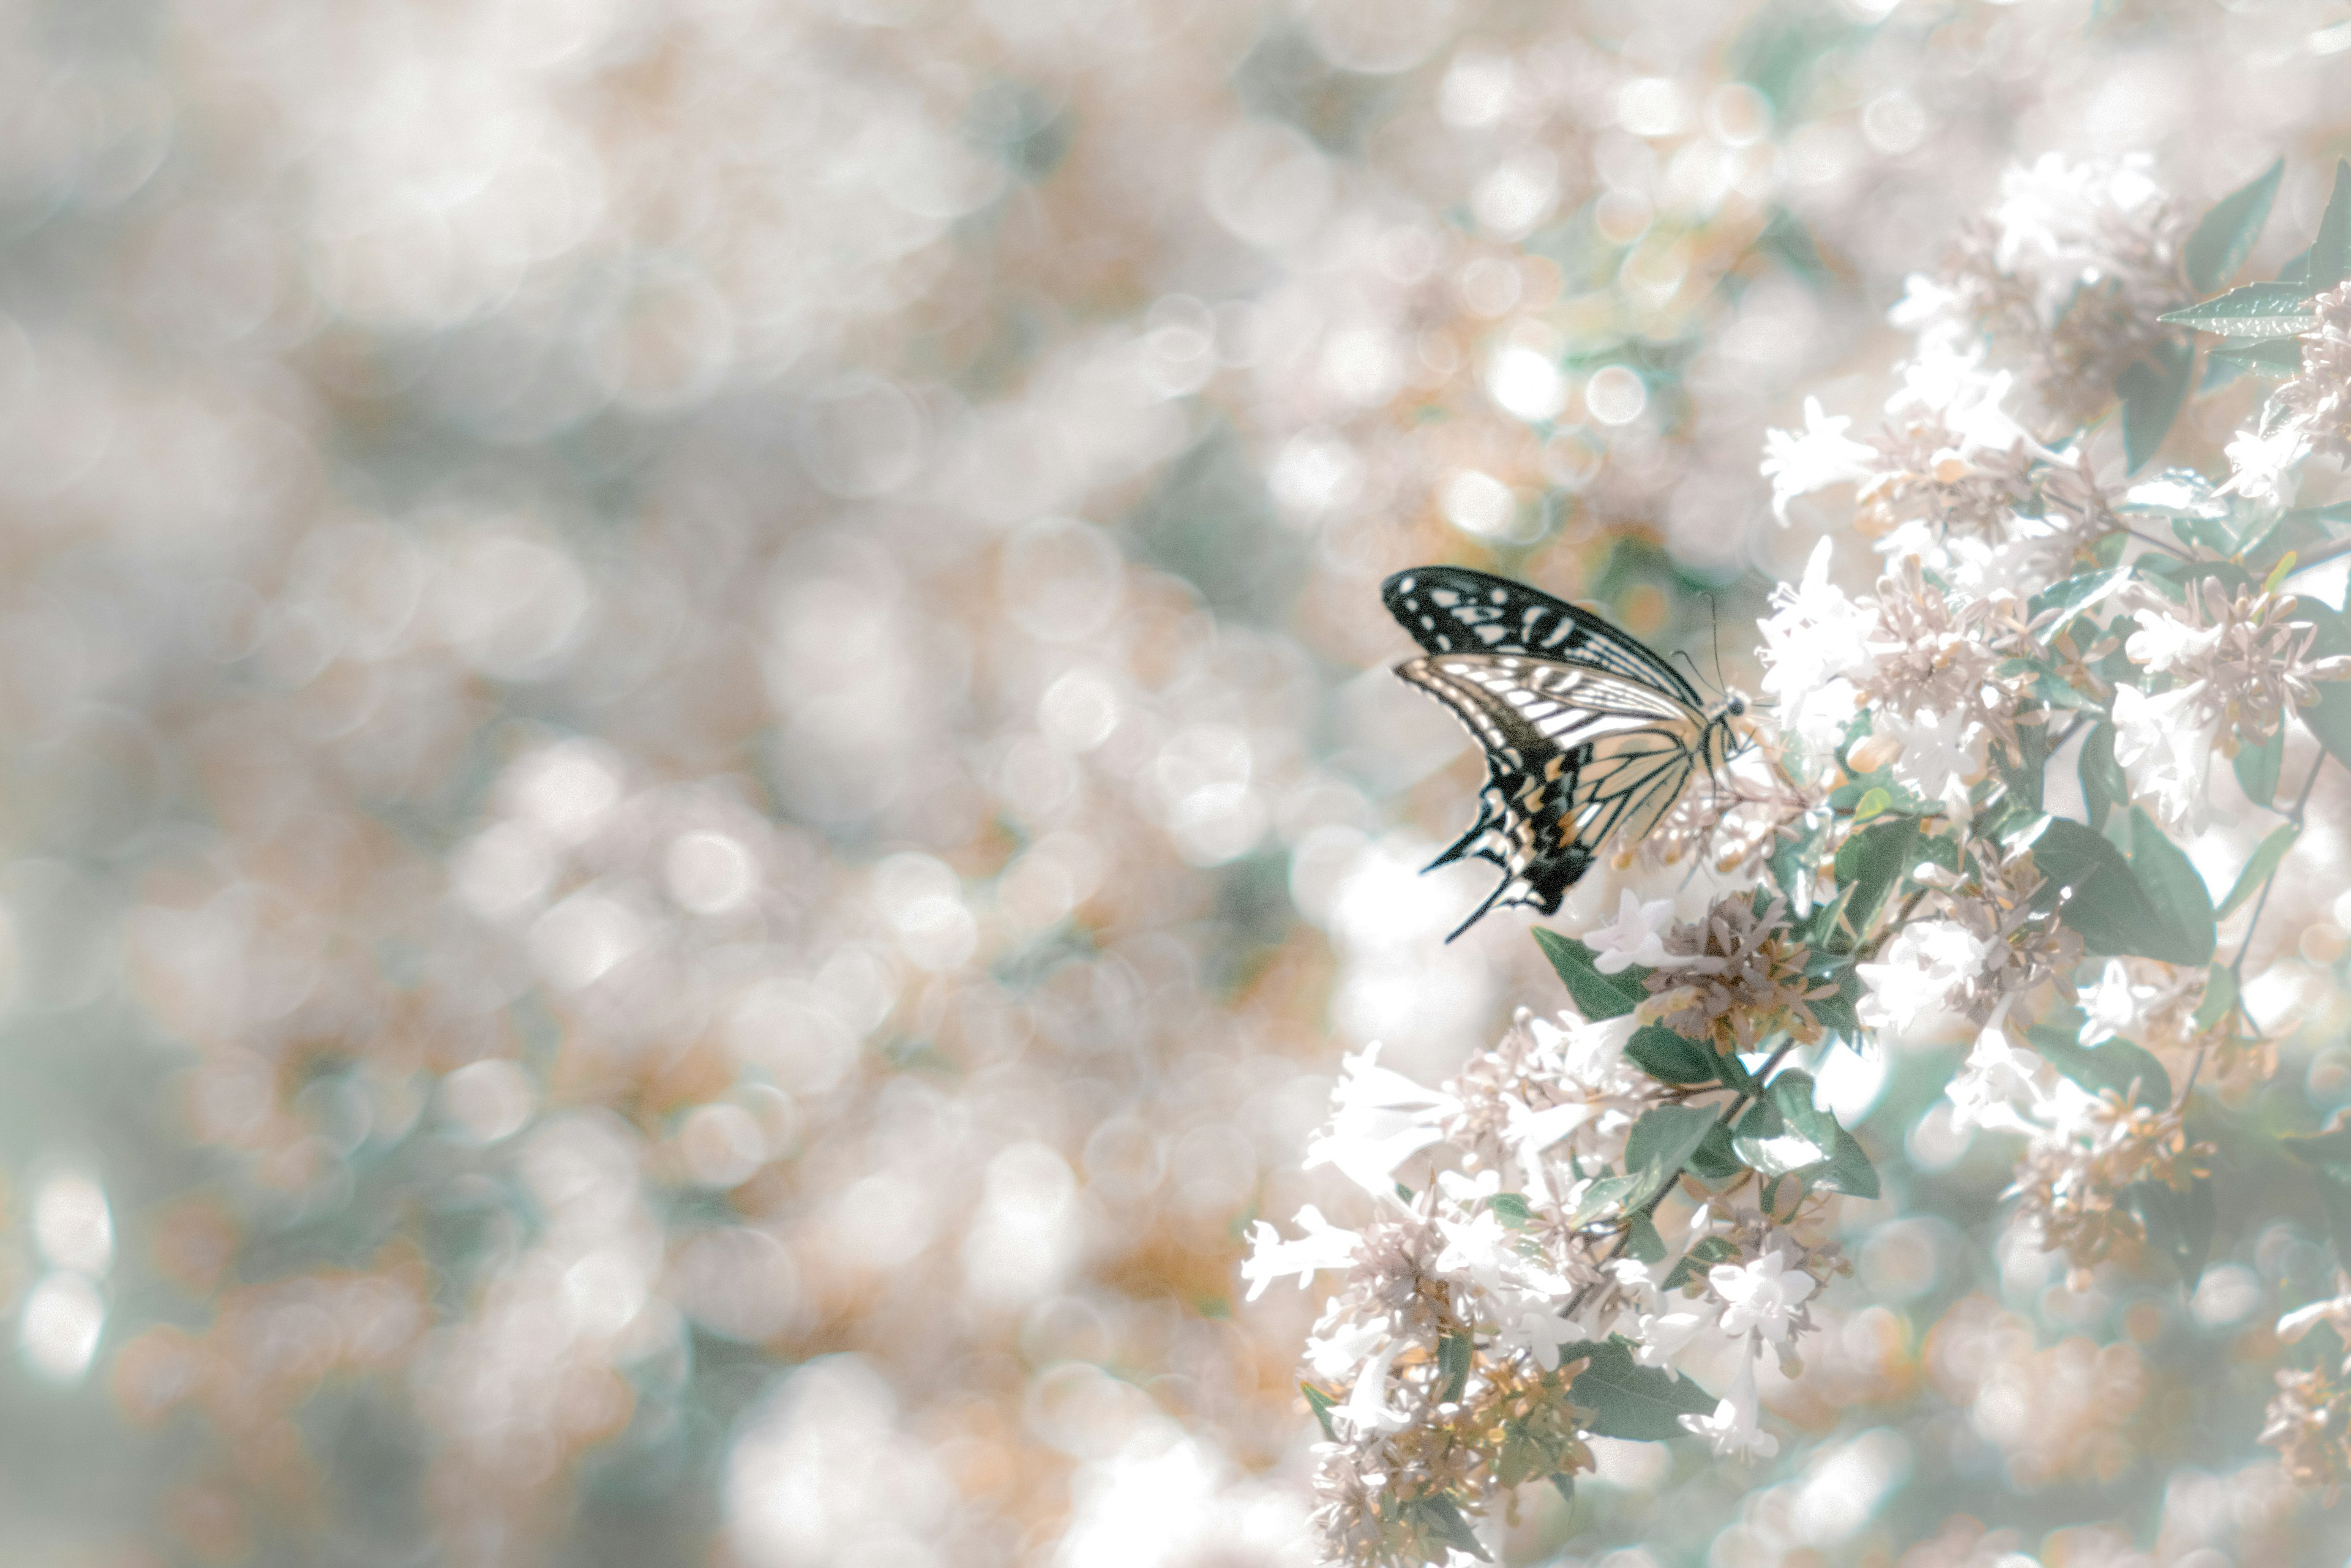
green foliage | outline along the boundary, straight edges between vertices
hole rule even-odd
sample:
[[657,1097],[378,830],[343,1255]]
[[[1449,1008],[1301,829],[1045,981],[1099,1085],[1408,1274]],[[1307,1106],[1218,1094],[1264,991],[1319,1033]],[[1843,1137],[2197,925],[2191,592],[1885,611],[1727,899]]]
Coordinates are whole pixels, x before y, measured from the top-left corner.
[[1338,1441],[1337,1435],[1328,1414],[1339,1402],[1310,1383],[1301,1381],[1298,1386],[1321,1427],[1326,1441]]
[[1918,819],[1906,815],[1871,825],[1848,838],[1836,852],[1834,866],[1837,882],[1844,891],[1841,922],[1843,931],[1830,929],[1823,945],[1833,951],[1849,951],[1876,920],[1889,894],[1917,860],[1914,847],[1918,835]]
[[2218,1213],[2210,1179],[2198,1176],[2183,1190],[2157,1180],[2141,1180],[2124,1189],[2124,1200],[2142,1222],[2149,1246],[2171,1260],[2187,1287],[2192,1290],[2200,1276],[2209,1252]]
[[2301,833],[2300,824],[2288,821],[2273,830],[2257,847],[2217,911],[2219,916],[2225,917],[2252,898],[2277,870]]
[[1575,1404],[1593,1413],[1588,1429],[1600,1436],[1636,1440],[1664,1440],[1683,1435],[1679,1416],[1711,1414],[1719,1401],[1687,1376],[1638,1364],[1625,1341],[1614,1337],[1604,1342],[1578,1342],[1562,1346],[1562,1362],[1583,1360],[1588,1364],[1574,1379],[1570,1393]]
[[1487,1201],[1489,1207],[1506,1225],[1514,1229],[1524,1228],[1533,1221],[1533,1211],[1526,1195],[1513,1192],[1493,1194]]
[[2283,175],[2285,160],[2281,156],[2261,175],[2217,203],[2198,223],[2183,246],[2182,259],[2188,283],[2200,294],[2224,285],[2241,267],[2266,221]]
[[1665,1188],[1698,1149],[1718,1119],[1716,1111],[1698,1105],[1667,1105],[1653,1106],[1635,1122],[1627,1137],[1625,1160],[1628,1171],[1635,1175],[1638,1184],[1625,1200],[1627,1207],[1636,1207]]
[[2338,158],[2333,188],[2307,259],[2304,281],[2307,295],[2314,295],[2332,289],[2351,274],[2351,159]]
[[1630,1217],[1625,1235],[1624,1251],[1636,1260],[1646,1264],[1660,1263],[1668,1252],[1654,1221],[1647,1214],[1636,1211]]
[[1735,1260],[1740,1255],[1739,1248],[1726,1238],[1709,1235],[1702,1237],[1693,1243],[1665,1278],[1660,1289],[1670,1292],[1693,1281],[1715,1264]]
[[2299,373],[2302,368],[2302,344],[2297,337],[2276,337],[2217,344],[2208,350],[2209,361],[2269,380],[2284,380]]
[[2200,1032],[2218,1026],[2235,1005],[2239,995],[2239,983],[2234,970],[2216,965],[2208,971],[2205,993],[2193,1017],[2194,1027]]
[[2094,1092],[2111,1090],[2137,1103],[2157,1109],[2169,1105],[2173,1089],[2167,1071],[2154,1056],[2128,1040],[2111,1038],[2094,1046],[2082,1043],[2080,1037],[2084,1020],[2077,1010],[2050,1023],[2032,1026],[2026,1030],[2031,1046],[2062,1074]]
[[2150,357],[2132,361],[2116,378],[2115,390],[2122,403],[2122,425],[2127,470],[2135,472],[2153,458],[2168,433],[2189,392],[2195,360],[2193,343],[2167,340],[2154,344]]
[[[1417,1527],[1414,1533],[1439,1541],[1451,1549],[1465,1552],[1482,1562],[1492,1562],[1491,1556],[1481,1544],[1453,1499],[1440,1492],[1403,1502],[1400,1510],[1406,1522]],[[1421,1559],[1433,1564],[1444,1561],[1442,1554],[1427,1554]]]
[[1444,1402],[1456,1401],[1462,1397],[1474,1365],[1476,1350],[1474,1337],[1467,1333],[1447,1335],[1440,1339],[1438,1348],[1438,1370],[1443,1380],[1439,1399]]
[[1828,1161],[1835,1155],[1839,1128],[1834,1118],[1813,1104],[1814,1080],[1802,1071],[1789,1071],[1775,1077],[1763,1098],[1752,1104],[1738,1123],[1735,1145],[1739,1156],[1764,1176],[1773,1177],[1796,1173]]
[[1873,1165],[1856,1138],[1847,1129],[1838,1128],[1835,1151],[1825,1164],[1796,1173],[1809,1187],[1842,1193],[1866,1199],[1875,1199],[1881,1196],[1881,1184]]
[[2145,956],[2162,957],[2170,962],[2195,966],[2210,959],[2216,945],[2215,913],[2205,883],[2184,852],[2168,839],[2144,811],[2134,807],[2129,858],[2131,869],[2168,930],[2168,951]]
[[[2199,878],[2194,883],[2200,908],[2193,904],[2176,913],[2158,908],[2143,882],[2140,865],[2085,823],[2051,816],[2026,830],[2037,866],[2047,880],[2042,897],[2054,899],[2061,921],[2079,933],[2091,954],[2147,956],[2182,964],[2204,963],[2212,951],[2210,908]],[[2147,854],[2144,869],[2164,877],[2168,892],[2179,894],[2177,872],[2184,866],[2188,878],[2195,878],[2192,867],[2149,826],[2147,835],[2164,846]]]
[[2117,806],[2126,805],[2130,798],[2127,779],[2113,753],[2116,731],[2109,721],[2094,725],[2085,737],[2077,764],[2089,826],[2095,830],[2103,826],[2107,816]]
[[[2299,708],[2303,721],[2328,753],[2343,763],[2351,764],[2351,682],[2320,682],[2316,700]],[[2340,613],[2307,598],[2298,601],[2294,618],[2309,622],[2316,628],[2312,649],[2313,656],[2326,657],[2351,652],[2351,628]]]
[[2351,1268],[2351,1126],[2312,1136],[2279,1138],[2278,1145],[2312,1174],[2327,1221],[2338,1265]]
[[[2268,805],[2274,800],[2283,761],[2283,732],[2282,728],[2267,740],[2254,745],[2241,746],[2233,761],[2234,772],[2248,799],[2260,805]],[[2221,913],[2225,915],[2230,905],[2224,904]]]
[[1669,1084],[1694,1086],[1718,1082],[1722,1061],[1710,1047],[1660,1025],[1647,1025],[1636,1030],[1625,1046],[1625,1056],[1651,1076]]
[[2296,336],[2309,329],[2316,318],[2308,304],[2309,292],[2299,284],[2273,282],[2245,285],[2210,299],[2165,314],[2158,319],[2167,324],[2188,326],[2232,339],[2264,339]]
[[1538,944],[1571,993],[1578,1010],[1589,1020],[1598,1021],[1628,1014],[1647,996],[1643,982],[1651,971],[1636,965],[1614,975],[1604,975],[1597,969],[1592,949],[1582,942],[1546,928],[1536,927],[1533,934]]

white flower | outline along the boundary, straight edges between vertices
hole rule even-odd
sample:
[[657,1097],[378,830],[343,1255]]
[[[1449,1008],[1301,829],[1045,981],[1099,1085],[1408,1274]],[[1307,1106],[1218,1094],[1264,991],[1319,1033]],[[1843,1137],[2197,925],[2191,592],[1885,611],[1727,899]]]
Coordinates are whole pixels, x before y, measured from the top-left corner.
[[2001,270],[2033,280],[2043,321],[2053,324],[2078,286],[2131,270],[2112,250],[2111,234],[2145,229],[2163,194],[2149,172],[2150,161],[2143,154],[2076,162],[2052,152],[2027,167],[2011,167],[2003,173],[2001,200],[1991,215],[1996,232],[1995,262]]
[[1982,370],[1980,344],[1963,349],[1942,340],[1922,340],[1920,355],[1904,366],[1904,386],[1888,400],[1888,412],[1900,417],[1914,412],[1938,419],[1950,438],[1950,455],[1963,460],[1980,449],[2005,452],[2022,444],[2035,454],[2043,450],[2001,406],[2014,383],[2012,372],[1988,373]]
[[1696,1311],[1685,1310],[1669,1312],[1640,1314],[1636,1320],[1635,1360],[1641,1365],[1666,1368],[1708,1324],[1706,1316]]
[[2157,674],[2173,674],[2213,653],[2225,629],[2222,625],[2199,627],[2177,616],[2158,611],[2147,615],[2125,643],[2126,656]]
[[1424,1087],[1403,1074],[1377,1066],[1378,1042],[1344,1060],[1343,1077],[1333,1092],[1334,1113],[1331,1124],[1309,1142],[1304,1169],[1330,1163],[1372,1194],[1384,1196],[1394,1192],[1393,1170],[1414,1154],[1441,1139],[1440,1124],[1459,1111],[1458,1102],[1450,1095]]
[[1883,464],[1882,455],[1875,448],[1844,434],[1853,421],[1849,416],[1827,416],[1817,397],[1807,397],[1804,405],[1805,428],[1802,434],[1778,429],[1766,431],[1766,455],[1761,465],[1761,476],[1771,480],[1773,512],[1783,526],[1787,523],[1789,501],[1840,483],[1863,481],[1873,476]]
[[2116,686],[2113,706],[2115,758],[2126,773],[2135,798],[2152,800],[2166,828],[2180,833],[2200,832],[2210,817],[2209,778],[2217,736],[2217,723],[2203,712],[2200,682],[2152,697],[2126,684]]
[[1522,1351],[1531,1354],[1546,1372],[1556,1371],[1561,1362],[1560,1352],[1567,1326],[1558,1313],[1558,1302],[1549,1295],[1506,1293],[1494,1299],[1493,1340],[1496,1346],[1503,1351]]
[[1685,1414],[1677,1418],[1685,1429],[1707,1438],[1716,1458],[1770,1458],[1778,1452],[1777,1437],[1760,1430],[1760,1405],[1751,1357],[1741,1354],[1740,1371],[1733,1381],[1732,1387],[1708,1417]]
[[1539,1046],[1552,1062],[1562,1085],[1580,1091],[1589,1097],[1642,1092],[1647,1086],[1646,1076],[1626,1063],[1623,1051],[1638,1026],[1638,1019],[1628,1014],[1598,1022],[1573,1022],[1563,1030],[1541,1019],[1531,1019],[1530,1028]]
[[1789,1270],[1786,1254],[1774,1249],[1745,1265],[1722,1264],[1709,1270],[1708,1279],[1714,1291],[1728,1301],[1719,1320],[1722,1332],[1734,1339],[1756,1332],[1774,1344],[1784,1346],[1797,1310],[1818,1289],[1818,1281],[1802,1270]]
[[1878,619],[1870,605],[1854,601],[1828,579],[1833,546],[1825,537],[1815,546],[1799,584],[1775,589],[1772,613],[1759,622],[1765,667],[1761,687],[1780,702],[1782,730],[1798,737],[1812,755],[1823,758],[1834,750],[1857,708],[1858,694],[1854,683],[1875,674],[1879,658],[1869,644]]
[[2120,959],[2109,958],[2098,984],[2082,997],[2087,1021],[2080,1040],[2085,1045],[2095,1045],[2104,1040],[2136,1030],[2145,1016],[2147,1003],[2163,994],[2160,988],[2134,986],[2126,966]]
[[1271,1223],[1259,1219],[1251,1229],[1252,1255],[1240,1265],[1241,1277],[1252,1283],[1247,1300],[1256,1301],[1270,1282],[1288,1274],[1296,1274],[1302,1291],[1313,1273],[1322,1270],[1347,1269],[1361,1240],[1360,1233],[1332,1226],[1314,1206],[1309,1204],[1299,1210],[1293,1221],[1307,1233],[1295,1240],[1284,1240]]
[[1595,955],[1594,967],[1602,974],[1617,974],[1635,965],[1656,967],[1667,960],[1662,938],[1674,919],[1672,900],[1642,901],[1631,889],[1621,893],[1619,911],[1614,919],[1589,931],[1585,940]]
[[2266,434],[2248,430],[2237,434],[2225,449],[2232,468],[2231,477],[2217,489],[2215,495],[2240,494],[2253,501],[2281,502],[2285,475],[2307,455],[2310,444],[2307,433],[2299,423],[2290,421]]
[[1946,719],[1928,710],[1912,717],[1888,708],[1877,713],[1874,733],[1886,735],[1902,745],[1892,764],[1894,779],[1923,798],[1949,802],[1953,784],[1959,785],[1963,797],[1967,783],[1982,776],[1987,765],[1989,736],[1984,727],[1957,712]]
[[1305,1359],[1317,1377],[1330,1383],[1344,1378],[1387,1341],[1393,1329],[1390,1320],[1384,1316],[1358,1323],[1332,1328],[1325,1333],[1318,1324],[1318,1332],[1306,1341]]
[[2035,1053],[2016,1048],[1998,1025],[1981,1030],[1965,1063],[1946,1087],[1945,1093],[1952,1107],[1950,1121],[1954,1130],[1964,1131],[1976,1127],[2029,1133],[2034,1129],[2018,1111],[2016,1103],[2037,1103],[2041,1096],[2037,1083],[2043,1062]]
[[1392,1340],[1372,1355],[1354,1383],[1347,1400],[1329,1412],[1334,1428],[1352,1438],[1398,1430],[1410,1424],[1412,1416],[1408,1408],[1388,1406],[1384,1399],[1390,1365],[1404,1346],[1401,1342]]
[[1924,1032],[1947,1010],[1951,993],[1980,973],[1990,945],[1961,925],[1949,920],[1927,920],[1906,925],[1886,946],[1881,961],[1856,967],[1867,990],[1856,1009],[1863,1025],[1903,1038]]

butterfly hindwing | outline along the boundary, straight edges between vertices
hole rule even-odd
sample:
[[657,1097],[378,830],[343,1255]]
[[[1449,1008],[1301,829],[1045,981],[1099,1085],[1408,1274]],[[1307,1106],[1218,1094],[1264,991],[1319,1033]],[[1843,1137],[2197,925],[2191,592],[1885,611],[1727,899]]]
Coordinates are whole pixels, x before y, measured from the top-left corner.
[[1464,568],[1423,567],[1393,575],[1383,585],[1383,600],[1393,615],[1428,653],[1521,653],[1602,669],[1677,697],[1692,709],[1699,707],[1699,696],[1681,674],[1637,640],[1592,612],[1520,583]]

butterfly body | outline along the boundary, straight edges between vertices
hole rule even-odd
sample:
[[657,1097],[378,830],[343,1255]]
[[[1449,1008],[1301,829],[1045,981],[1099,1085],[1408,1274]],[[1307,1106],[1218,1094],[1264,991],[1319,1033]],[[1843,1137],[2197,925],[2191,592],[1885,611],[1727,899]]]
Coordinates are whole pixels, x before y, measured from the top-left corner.
[[1736,695],[1709,708],[1677,670],[1636,640],[1596,615],[1517,582],[1463,569],[1431,566],[1398,573],[1383,585],[1384,602],[1426,652],[1396,668],[1399,676],[1447,706],[1479,742],[1489,768],[1478,820],[1430,868],[1473,855],[1499,866],[1503,879],[1454,936],[1498,904],[1527,904],[1552,915],[1612,836],[1639,840],[1670,810],[1697,769],[1716,773],[1738,748],[1731,723],[1746,707]]

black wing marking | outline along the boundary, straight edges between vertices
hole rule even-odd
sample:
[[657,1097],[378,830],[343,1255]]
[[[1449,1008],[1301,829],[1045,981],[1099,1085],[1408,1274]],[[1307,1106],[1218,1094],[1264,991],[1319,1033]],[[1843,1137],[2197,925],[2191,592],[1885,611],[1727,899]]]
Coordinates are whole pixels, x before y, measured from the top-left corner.
[[1505,873],[1489,896],[1451,936],[1457,936],[1496,905],[1525,904],[1552,915],[1610,837],[1621,830],[1636,838],[1646,833],[1678,798],[1705,753],[1716,722],[1685,703],[1602,670],[1516,654],[1458,653],[1413,660],[1398,667],[1398,676],[1437,698],[1463,722],[1484,750],[1489,768],[1476,823],[1432,862],[1430,869],[1469,856],[1489,861]]
[[1383,583],[1382,597],[1390,612],[1425,651],[1432,654],[1460,653],[1522,653],[1597,668],[1656,688],[1697,709],[1700,696],[1683,675],[1638,640],[1597,615],[1521,583],[1464,568],[1429,566],[1396,573]]

